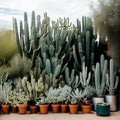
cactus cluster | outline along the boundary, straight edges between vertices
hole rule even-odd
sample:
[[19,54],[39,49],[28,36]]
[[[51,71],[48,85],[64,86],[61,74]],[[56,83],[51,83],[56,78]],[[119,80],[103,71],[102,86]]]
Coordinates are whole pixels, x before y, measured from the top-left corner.
[[36,82],[35,78],[33,74],[33,71],[30,71],[30,76],[26,77],[28,76],[25,76],[22,78],[17,79],[16,87],[15,91],[16,90],[18,93],[21,88],[21,91],[29,94],[30,100],[37,102],[37,101],[44,93],[48,88],[48,85],[45,83],[44,82],[42,74],[40,76],[37,80]]
[[[14,61],[10,63],[11,67],[10,71],[16,71],[20,76],[13,81],[15,81],[14,86],[17,86],[16,91],[18,91],[18,88],[27,93],[29,93],[31,100],[37,100],[44,95],[46,90],[51,90],[55,89],[56,90],[61,86],[60,88],[62,91],[66,84],[72,89],[71,96],[75,96],[75,98],[83,99],[91,96],[95,93],[93,84],[95,86],[97,95],[102,96],[105,91],[105,83],[111,88],[116,89],[118,83],[118,79],[115,85],[112,80],[113,72],[110,66],[110,79],[106,74],[108,69],[107,60],[105,60],[103,55],[101,55],[100,62],[95,63],[95,57],[97,52],[96,53],[97,44],[96,37],[93,32],[92,21],[90,18],[83,16],[81,21],[77,18],[77,25],[71,24],[68,18],[60,18],[55,21],[51,21],[49,16],[45,12],[43,20],[38,14],[36,21],[36,16],[33,10],[31,20],[31,24],[29,27],[28,21],[28,17],[26,11],[24,14],[24,22],[20,21],[19,30],[18,27],[17,20],[13,17],[13,29],[17,44],[18,50],[21,56],[21,65],[16,62],[17,68],[11,66],[14,65],[15,67]],[[107,78],[110,82],[106,82]],[[17,58],[19,57],[15,57],[15,62]],[[95,71],[94,68],[95,64],[96,64]],[[16,82],[16,81],[19,81],[17,85]],[[17,69],[19,65],[20,69]],[[95,80],[95,83],[91,83]]]

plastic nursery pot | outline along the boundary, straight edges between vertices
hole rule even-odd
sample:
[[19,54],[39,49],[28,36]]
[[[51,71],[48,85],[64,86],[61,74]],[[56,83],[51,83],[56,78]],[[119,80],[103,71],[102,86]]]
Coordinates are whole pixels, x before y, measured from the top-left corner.
[[26,114],[27,110],[27,104],[19,104],[18,107],[18,113],[21,114]]
[[67,109],[67,106],[69,105],[65,104],[61,104],[60,107],[61,107],[61,111],[62,113],[66,113]]
[[5,114],[9,114],[10,112],[10,104],[3,104],[1,105],[2,109],[2,113]]
[[105,103],[98,103],[96,107],[96,114],[99,116],[110,116],[110,105]]
[[60,110],[60,104],[51,104],[52,109],[53,113],[58,113]]
[[79,104],[69,104],[69,109],[71,114],[77,114],[78,112],[78,108]]
[[40,113],[43,114],[47,114],[48,112],[49,104],[41,104],[39,105],[40,111]]
[[37,113],[37,106],[35,105],[30,105],[29,107],[31,115],[32,114]]
[[91,113],[92,109],[92,104],[83,104],[81,105],[82,109],[82,112],[85,113]]

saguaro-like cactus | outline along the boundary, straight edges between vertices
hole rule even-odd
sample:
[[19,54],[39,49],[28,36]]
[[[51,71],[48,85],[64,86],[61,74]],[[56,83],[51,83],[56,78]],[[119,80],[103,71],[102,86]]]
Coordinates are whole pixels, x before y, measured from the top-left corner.
[[107,78],[106,85],[107,86],[109,93],[109,95],[115,95],[115,93],[117,89],[119,81],[119,77],[117,76],[116,75],[114,70],[114,66],[113,59],[110,59],[110,69],[109,73],[106,74],[106,80]]
[[[105,91],[106,76],[106,75],[108,63],[108,61],[103,59],[104,57],[105,56],[101,55],[102,60],[101,63],[97,63],[96,65],[95,72],[95,82],[96,94],[100,97],[104,95]],[[103,64],[103,67],[101,67],[101,64]]]

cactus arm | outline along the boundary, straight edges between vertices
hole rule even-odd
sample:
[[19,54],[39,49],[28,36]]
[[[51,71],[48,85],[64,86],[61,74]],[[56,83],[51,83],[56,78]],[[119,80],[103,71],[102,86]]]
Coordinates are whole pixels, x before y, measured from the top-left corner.
[[113,63],[113,59],[110,59],[110,88],[113,88],[114,86],[114,72],[113,67],[114,69]]
[[49,75],[51,72],[51,64],[49,59],[47,59],[46,61],[46,65],[45,69],[46,67],[46,71]]

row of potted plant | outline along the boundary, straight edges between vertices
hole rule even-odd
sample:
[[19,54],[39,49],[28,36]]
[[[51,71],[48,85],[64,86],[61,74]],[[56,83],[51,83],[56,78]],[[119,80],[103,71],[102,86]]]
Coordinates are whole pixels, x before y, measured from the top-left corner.
[[[78,113],[78,109],[81,108],[82,108],[83,113],[91,113],[91,111],[92,103],[87,104],[89,103],[87,102],[82,102],[82,103],[76,99],[77,98],[71,97],[67,98],[67,99],[62,96],[58,96],[52,95],[54,96],[49,99],[49,97],[41,97],[41,99],[35,104],[30,104],[30,99],[29,95],[25,94],[25,92],[21,92],[21,91],[19,92],[11,91],[9,95],[6,100],[6,104],[1,104],[1,109],[3,114],[7,114],[10,113],[10,108],[12,113],[16,113],[18,111],[19,114],[25,114],[27,111],[28,108],[30,111],[30,113],[37,113],[39,110],[41,114],[45,114],[48,113],[48,112],[51,106],[51,111],[52,109],[53,113],[57,113],[60,112],[60,106],[61,108],[61,112],[63,113],[67,112],[69,106],[70,113],[73,114]],[[86,107],[88,104],[90,108],[88,111],[86,111],[84,110],[84,106],[86,110]],[[53,100],[54,98],[54,103],[52,100],[51,102],[51,98]],[[60,100],[64,99],[63,100],[63,101]]]
[[[6,104],[9,103],[12,107],[16,107],[20,104],[24,103],[24,104],[28,102],[29,101],[33,101],[34,105],[37,104],[37,105],[42,104],[47,104],[45,103],[51,104],[64,103],[77,104],[78,100],[79,102],[81,101],[85,103],[86,105],[86,99],[87,101],[90,97],[92,99],[93,97],[94,107],[96,111],[96,104],[104,101],[104,98],[106,86],[110,93],[115,96],[115,91],[117,90],[118,82],[118,77],[116,77],[116,79],[111,77],[112,75],[113,77],[113,62],[111,58],[110,62],[110,79],[108,74],[106,74],[107,69],[107,61],[103,59],[105,58],[102,55],[101,58],[101,66],[103,62],[103,69],[100,68],[100,66],[98,62],[95,69],[95,85],[94,87],[90,85],[90,72],[88,76],[87,74],[87,70],[83,63],[83,68],[82,72],[80,72],[80,78],[81,87],[83,88],[72,88],[71,86],[59,84],[59,86],[57,87],[51,87],[48,89],[47,90],[44,86],[43,88],[42,78],[43,79],[40,75],[40,79],[36,83],[35,80],[32,75],[31,78],[31,84],[30,81],[28,83],[27,77],[23,77],[23,79],[20,79],[19,84],[21,80],[22,87],[18,90],[11,87],[11,82],[3,82],[1,79],[0,90],[1,90],[0,95],[0,100],[2,104]],[[102,96],[102,101],[100,100],[97,101],[99,102],[95,102],[94,96],[95,94],[101,98]],[[112,103],[109,103],[111,107],[111,111],[116,111],[116,106],[112,109],[113,106],[110,104],[116,104],[116,101],[112,101]],[[5,74],[3,78],[5,80],[6,77],[7,79],[7,74]],[[100,83],[100,79],[102,78],[102,80]],[[104,78],[107,78],[107,82],[106,79]],[[101,72],[100,69],[102,70]],[[99,73],[102,72],[101,74]],[[115,80],[114,82],[112,81]],[[44,89],[44,93],[43,91]]]

